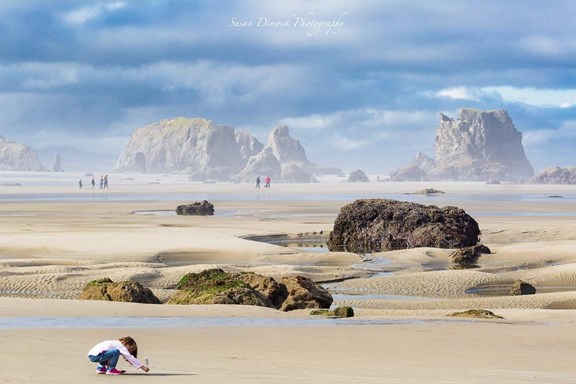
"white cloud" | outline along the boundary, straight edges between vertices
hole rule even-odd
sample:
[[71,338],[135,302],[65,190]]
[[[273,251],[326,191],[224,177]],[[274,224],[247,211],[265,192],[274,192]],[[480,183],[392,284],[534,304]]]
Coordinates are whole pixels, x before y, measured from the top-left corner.
[[116,2],[109,3],[105,5],[105,9],[108,11],[115,11],[126,7],[127,4],[123,1],[114,1]]
[[87,23],[100,17],[104,14],[108,12],[114,12],[125,7],[126,7],[126,3],[122,1],[116,1],[105,4],[101,4],[94,6],[81,8],[71,11],[62,14],[62,18],[65,23],[72,26],[81,26]]
[[[406,140],[420,148],[423,146],[422,141],[433,140],[433,125],[437,118],[437,111],[412,111],[390,110],[371,108],[362,108],[358,109],[347,110],[324,114],[313,114],[305,116],[283,118],[279,120],[278,124],[284,124],[290,127],[297,137],[306,138],[312,141],[319,141],[328,143],[330,148],[336,151],[340,150],[348,151],[371,147],[378,148],[399,140],[405,144]],[[421,135],[422,131],[429,131],[431,136]]]
[[571,141],[576,139],[576,120],[567,120],[562,122],[558,128],[554,129],[546,129],[530,131],[523,134],[523,144],[528,147],[535,147],[540,146],[554,140],[555,141]]
[[285,118],[280,120],[280,124],[289,126],[290,127],[294,127],[297,129],[311,129],[315,130],[320,129],[326,129],[331,127],[340,120],[340,113],[336,113],[327,115],[316,114],[300,117],[291,117]]
[[551,37],[538,35],[534,35],[525,38],[520,41],[520,46],[530,53],[540,56],[553,58],[573,55],[576,51],[576,41],[573,37],[565,38],[561,38],[557,36]]
[[523,103],[542,108],[567,108],[575,105],[576,97],[576,89],[546,89],[526,87],[522,88],[509,86],[493,86],[480,88],[481,92],[490,93],[497,93],[506,101],[510,102]]
[[335,147],[342,150],[351,150],[369,146],[373,142],[369,140],[363,140],[355,139],[341,135],[341,134],[336,133],[331,140],[332,145]]
[[440,97],[453,99],[460,100],[470,100],[477,101],[479,100],[478,96],[477,91],[473,89],[468,87],[461,86],[459,87],[445,88],[438,91],[433,95]]
[[[576,89],[571,88],[565,89],[549,89],[526,87],[500,86],[471,87],[460,86],[456,87],[441,89],[433,93],[433,96],[458,100],[464,100],[479,101],[486,98],[492,98],[497,97],[507,102],[528,104],[529,105],[542,108],[570,108],[576,105]],[[424,94],[430,94],[429,92]]]
[[362,108],[358,109],[339,111],[326,114],[314,114],[305,116],[284,118],[279,121],[279,124],[287,125],[295,129],[316,130],[321,129],[348,128],[352,127],[357,128],[366,128],[376,130],[380,130],[388,128],[396,128],[424,124],[430,121],[431,113],[424,111],[401,111],[370,108]]

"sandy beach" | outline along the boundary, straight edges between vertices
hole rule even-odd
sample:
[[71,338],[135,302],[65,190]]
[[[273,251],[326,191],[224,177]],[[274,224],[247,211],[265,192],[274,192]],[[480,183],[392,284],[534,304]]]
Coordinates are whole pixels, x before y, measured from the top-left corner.
[[[524,185],[469,183],[343,183],[335,179],[313,184],[273,184],[271,189],[255,189],[252,184],[188,183],[183,176],[161,175],[133,176],[111,175],[111,189],[77,188],[76,175],[0,174],[0,361],[3,368],[0,383],[98,383],[105,379],[129,382],[191,383],[576,383],[575,351],[576,291],[576,186]],[[466,210],[480,224],[482,242],[493,252],[480,258],[476,269],[455,269],[449,257],[451,250],[423,248],[363,255],[343,252],[328,252],[322,245],[341,207],[360,197],[406,199],[424,204],[454,205]],[[177,281],[185,274],[217,266],[228,271],[250,271],[272,276],[303,275],[323,284],[334,296],[335,305],[352,305],[356,316],[348,319],[319,319],[302,310],[287,313],[259,307],[214,305],[202,306],[151,305],[77,300],[85,283],[106,276],[115,281],[136,280],[150,288],[164,302],[172,295]],[[86,352],[99,341],[130,335],[139,342],[140,355],[150,357],[150,374],[127,368],[127,375],[111,379],[95,374],[95,365],[87,361]],[[212,217],[175,216],[175,206],[204,199],[213,202],[217,213]],[[505,318],[490,320],[452,318],[445,315],[457,311],[483,308]],[[505,290],[518,278],[536,286],[537,295],[509,296]],[[427,187],[446,192],[437,196],[406,195]]]

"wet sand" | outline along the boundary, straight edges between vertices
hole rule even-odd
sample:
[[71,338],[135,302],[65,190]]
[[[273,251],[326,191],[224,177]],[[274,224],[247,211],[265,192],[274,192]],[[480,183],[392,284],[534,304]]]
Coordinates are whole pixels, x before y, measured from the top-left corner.
[[[100,339],[121,337],[129,333],[140,342],[141,356],[150,356],[152,370],[149,374],[133,371],[122,380],[153,380],[165,383],[248,383],[263,382],[378,383],[385,382],[488,383],[574,383],[573,325],[576,318],[576,235],[574,231],[576,186],[487,185],[480,183],[382,183],[352,184],[329,182],[310,185],[273,184],[271,190],[256,190],[249,184],[195,184],[160,175],[158,184],[111,175],[111,190],[78,190],[62,185],[40,185],[0,186],[0,316],[8,326],[0,327],[0,361],[12,368],[0,375],[0,383],[101,382],[85,352]],[[434,188],[447,192],[440,196],[420,197],[422,203],[461,206],[479,222],[484,242],[493,252],[480,258],[477,269],[454,270],[447,250],[418,249],[363,255],[340,252],[316,252],[249,239],[283,237],[323,238],[329,233],[340,207],[352,201],[349,196],[390,197],[426,188]],[[270,309],[236,306],[174,306],[78,301],[77,296],[85,283],[101,276],[117,280],[136,280],[150,287],[159,298],[167,300],[182,274],[217,266],[230,271],[251,271],[276,277],[300,273],[324,284],[337,297],[336,305],[352,305],[356,318],[337,320],[337,324],[314,323],[306,311],[283,313]],[[227,213],[210,217],[139,214],[133,212],[168,211],[183,203],[180,196],[213,196],[216,209]],[[504,320],[464,320],[445,317],[449,312],[483,307],[503,316]],[[519,278],[543,289],[535,295],[513,296],[497,293]],[[135,317],[173,318],[174,325],[149,327],[129,320]],[[82,327],[66,318],[117,319],[105,327]],[[198,325],[178,325],[178,319],[187,317],[214,319]],[[269,319],[228,325],[217,322],[222,318]],[[83,198],[41,199],[47,194],[76,196],[84,192]],[[54,366],[63,367],[67,375],[46,376]],[[119,195],[139,196],[137,201],[113,199]],[[41,325],[40,320],[48,318],[63,327]],[[100,194],[100,201],[85,199],[88,194]],[[18,195],[36,198],[19,200]],[[20,327],[13,325],[22,318]]]

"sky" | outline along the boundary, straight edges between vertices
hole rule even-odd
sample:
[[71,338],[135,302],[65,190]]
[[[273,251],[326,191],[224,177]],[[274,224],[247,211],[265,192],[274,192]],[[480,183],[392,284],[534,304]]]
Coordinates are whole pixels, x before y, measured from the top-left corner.
[[553,166],[576,165],[576,4],[570,0],[437,0],[433,1],[385,0],[342,1],[338,0],[244,0],[234,1],[198,0],[17,0],[0,2],[0,136],[22,143],[45,155],[61,151],[65,170],[67,152],[86,153],[85,158],[112,167],[134,130],[163,119],[175,117],[201,117],[253,133],[264,144],[274,126],[288,125],[291,136],[300,140],[309,160],[320,165],[384,174],[410,163],[418,150],[434,158],[434,140],[440,112],[455,118],[460,108],[506,109],[522,135],[526,155],[537,171]]

